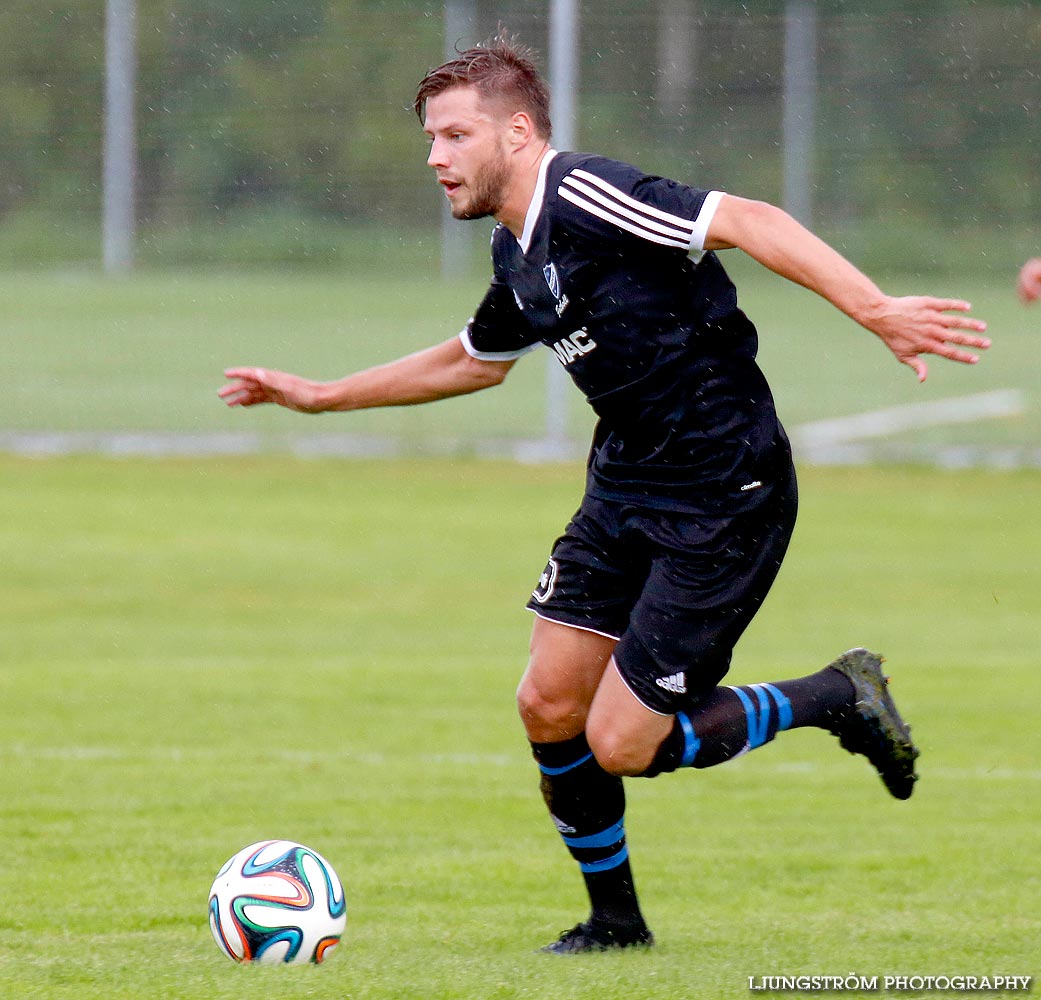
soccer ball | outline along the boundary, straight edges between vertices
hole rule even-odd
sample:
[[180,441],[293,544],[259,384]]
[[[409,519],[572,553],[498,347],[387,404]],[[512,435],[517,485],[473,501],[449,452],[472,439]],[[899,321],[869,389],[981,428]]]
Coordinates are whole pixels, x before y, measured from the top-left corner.
[[320,963],[339,942],[346,925],[346,905],[343,887],[334,869],[317,852],[289,840],[267,840],[243,848],[222,866],[211,888],[209,898],[209,924],[216,943],[227,956],[236,962],[286,963]]

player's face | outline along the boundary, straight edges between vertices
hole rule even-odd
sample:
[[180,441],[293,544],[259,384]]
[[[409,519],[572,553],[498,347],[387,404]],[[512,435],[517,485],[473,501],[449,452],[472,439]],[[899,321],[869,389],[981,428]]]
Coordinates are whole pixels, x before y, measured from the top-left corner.
[[432,141],[427,163],[433,168],[449,202],[453,216],[458,219],[477,219],[498,214],[506,199],[510,182],[510,167],[506,141],[508,126],[483,105],[473,87],[459,86],[443,92],[427,100],[424,129]]

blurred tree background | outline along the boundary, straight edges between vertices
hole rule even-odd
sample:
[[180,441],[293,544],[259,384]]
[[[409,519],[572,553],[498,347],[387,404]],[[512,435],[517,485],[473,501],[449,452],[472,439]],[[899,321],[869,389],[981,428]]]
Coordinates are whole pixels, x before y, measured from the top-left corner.
[[[435,268],[441,200],[425,165],[426,145],[409,107],[417,80],[443,58],[444,4],[380,0],[138,0],[138,260],[143,266],[210,265],[378,266],[388,253]],[[857,261],[877,271],[984,270],[1039,250],[1039,106],[1041,102],[1041,4],[1034,2],[879,0],[871,4],[818,0],[818,83],[813,161],[813,225]],[[778,202],[783,193],[782,132],[785,4],[781,1],[589,0],[581,4],[578,144],[696,184]],[[98,0],[6,0],[0,13],[0,267],[99,265],[104,75],[104,4]],[[549,5],[478,0],[472,43],[504,24],[546,56]],[[475,262],[487,254],[482,240],[476,240]]]

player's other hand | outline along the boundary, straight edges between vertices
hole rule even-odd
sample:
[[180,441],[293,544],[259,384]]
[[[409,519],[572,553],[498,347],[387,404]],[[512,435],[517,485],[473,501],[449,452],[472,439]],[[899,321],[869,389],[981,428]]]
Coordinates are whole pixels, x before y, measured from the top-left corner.
[[1024,304],[1029,304],[1041,297],[1041,258],[1033,258],[1025,263],[1019,273],[1017,287],[1019,297]]
[[224,370],[224,376],[230,381],[218,391],[218,395],[231,407],[240,406],[246,407],[264,403],[273,403],[298,412],[311,413],[321,412],[326,408],[321,393],[322,384],[281,371],[254,367],[237,367]]
[[980,359],[978,355],[962,348],[987,349],[991,340],[980,335],[986,330],[986,322],[965,315],[972,307],[963,300],[943,299],[924,296],[895,297],[887,297],[865,325],[879,336],[900,362],[909,366],[916,372],[919,382],[925,381],[929,369],[922,355],[933,354],[959,363],[974,364]]

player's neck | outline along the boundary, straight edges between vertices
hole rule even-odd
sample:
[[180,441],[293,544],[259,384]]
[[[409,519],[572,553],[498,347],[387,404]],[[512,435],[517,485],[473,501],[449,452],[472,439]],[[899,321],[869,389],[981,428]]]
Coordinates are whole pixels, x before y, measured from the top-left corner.
[[496,220],[510,230],[517,239],[521,238],[529,208],[537,186],[540,167],[543,160],[550,149],[549,143],[543,141],[533,150],[525,149],[517,153],[518,161],[515,175],[504,203],[495,216]]

